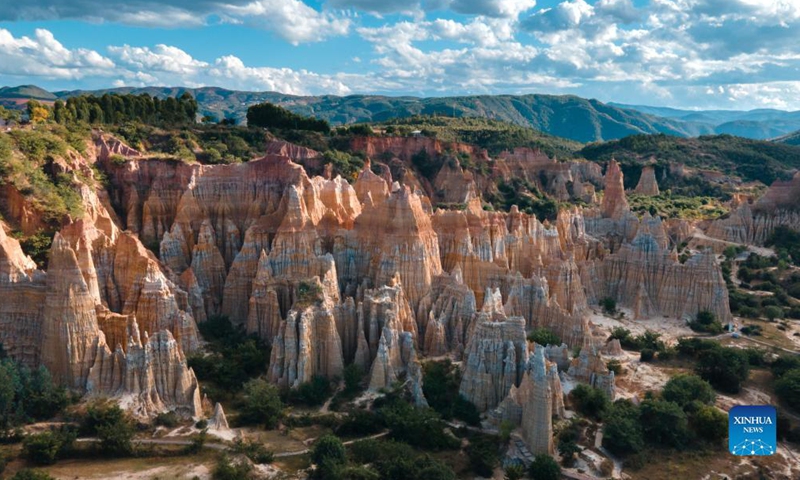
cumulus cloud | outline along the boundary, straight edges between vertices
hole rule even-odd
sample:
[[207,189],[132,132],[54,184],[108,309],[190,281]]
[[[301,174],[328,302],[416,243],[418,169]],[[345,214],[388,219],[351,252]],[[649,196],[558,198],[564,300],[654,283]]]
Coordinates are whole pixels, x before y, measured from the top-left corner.
[[0,69],[4,75],[10,76],[41,77],[68,80],[94,76],[105,76],[114,66],[113,61],[92,50],[82,48],[71,50],[66,48],[56,39],[50,31],[42,29],[36,29],[33,38],[26,36],[16,38],[7,29],[0,29]]

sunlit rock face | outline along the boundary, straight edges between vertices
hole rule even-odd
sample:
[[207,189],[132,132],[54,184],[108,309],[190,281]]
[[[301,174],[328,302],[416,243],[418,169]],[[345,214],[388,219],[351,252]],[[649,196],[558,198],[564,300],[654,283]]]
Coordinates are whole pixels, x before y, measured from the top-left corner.
[[[559,370],[613,393],[613,380],[587,358],[569,359],[569,350],[590,338],[589,311],[608,296],[641,318],[657,315],[692,316],[706,308],[723,320],[730,318],[724,281],[713,255],[702,252],[681,265],[674,253],[673,231],[690,228],[645,215],[640,218],[629,210],[619,166],[611,161],[603,178],[599,165],[589,162],[558,162],[533,149],[518,149],[493,159],[496,178],[524,178],[560,200],[583,199],[590,207],[565,209],[550,223],[513,207],[507,212],[488,211],[481,198],[490,187],[486,179],[461,165],[467,161],[489,161],[486,151],[466,145],[447,145],[433,139],[374,137],[354,140],[356,149],[373,158],[354,179],[312,175],[326,170],[318,152],[284,142],[270,142],[265,157],[233,165],[200,165],[146,157],[111,138],[103,137],[95,148],[99,165],[106,171],[111,187],[108,192],[81,187],[85,216],[65,221],[53,243],[46,271],[40,271],[6,232],[0,230],[0,295],[9,301],[0,302],[0,340],[8,353],[30,366],[47,365],[58,382],[84,393],[117,397],[140,416],[171,408],[193,415],[200,414],[199,387],[185,357],[202,347],[196,324],[221,314],[272,346],[267,378],[284,387],[295,387],[316,377],[337,378],[350,363],[363,368],[371,393],[402,384],[418,404],[423,406],[421,360],[444,357],[462,361],[461,393],[482,411],[513,417],[536,452],[552,453],[551,427],[546,418],[564,415]],[[410,158],[422,151],[454,157],[428,178],[416,174]],[[531,348],[525,334],[542,326],[554,332],[565,345]],[[763,200],[777,211],[793,198],[786,192]],[[399,162],[405,169],[402,178],[391,178]],[[642,190],[654,191],[644,174]],[[433,208],[441,203],[457,204],[455,208]],[[604,184],[602,204],[594,198]],[[111,156],[122,155],[127,161],[111,162]],[[22,213],[12,219],[19,226]]]

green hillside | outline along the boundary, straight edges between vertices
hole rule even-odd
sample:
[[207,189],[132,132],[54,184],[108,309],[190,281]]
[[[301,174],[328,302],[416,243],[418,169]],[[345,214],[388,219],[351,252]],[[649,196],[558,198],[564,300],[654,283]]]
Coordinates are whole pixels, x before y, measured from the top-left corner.
[[242,123],[249,105],[265,101],[280,105],[295,113],[324,119],[335,125],[383,121],[420,115],[443,115],[459,117],[479,117],[505,121],[558,136],[582,142],[605,140],[643,133],[665,133],[682,136],[690,136],[713,132],[709,126],[680,120],[663,118],[635,111],[618,108],[596,101],[573,96],[539,95],[495,95],[425,98],[370,95],[336,96],[295,96],[272,92],[243,92],[211,87],[194,89],[147,87],[139,89],[127,88],[86,92],[78,91],[56,93],[61,98],[87,93],[97,95],[110,92],[139,94],[146,93],[160,97],[177,96],[188,90],[199,102],[201,114],[220,118],[235,118]]
[[536,130],[497,120],[467,117],[457,118],[442,116],[415,116],[372,124],[376,128],[385,129],[387,133],[406,134],[414,130],[420,130],[427,136],[434,136],[441,140],[472,144],[486,149],[492,156],[504,150],[520,147],[538,148],[551,157],[571,158],[583,145],[578,142],[546,134]]
[[777,143],[782,143],[784,144],[800,146],[800,131],[797,131],[784,136],[777,139],[776,140]]
[[637,135],[604,143],[587,145],[578,154],[591,160],[604,162],[614,158],[622,163],[633,164],[647,163],[654,157],[659,164],[682,163],[690,167],[713,170],[732,175],[736,175],[747,181],[757,180],[768,185],[777,179],[790,177],[795,170],[800,169],[800,147],[768,141],[753,140],[727,135],[703,136],[696,138],[682,138],[666,135]]

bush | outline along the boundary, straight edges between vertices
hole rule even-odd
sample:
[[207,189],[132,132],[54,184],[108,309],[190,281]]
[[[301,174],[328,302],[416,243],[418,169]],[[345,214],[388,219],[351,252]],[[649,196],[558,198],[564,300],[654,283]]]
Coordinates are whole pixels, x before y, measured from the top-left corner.
[[579,384],[571,391],[569,395],[577,411],[586,416],[593,418],[597,420],[601,419],[609,404],[608,398],[605,393],[598,389],[584,384]]
[[244,441],[238,437],[234,442],[231,451],[235,453],[244,455],[256,464],[270,464],[274,459],[274,453],[266,449],[266,447],[261,443],[257,441]]
[[179,422],[178,416],[172,411],[159,413],[156,417],[154,423],[158,426],[163,426],[167,428],[174,428],[178,426]]
[[728,419],[727,415],[711,405],[704,405],[691,415],[691,427],[698,436],[712,443],[719,443],[727,437],[728,431]]
[[542,346],[553,345],[561,345],[561,339],[554,333],[549,329],[542,327],[533,330],[529,333],[527,337],[528,341],[533,342]]
[[600,305],[604,313],[611,315],[617,315],[617,304],[615,299],[611,297],[605,297],[600,301]]
[[270,429],[275,427],[282,415],[284,406],[281,400],[277,387],[262,379],[252,379],[244,385],[244,394],[239,407],[240,412],[238,418],[239,423],[246,425],[261,425],[265,428]]
[[525,473],[524,465],[517,463],[506,465],[504,472],[504,480],[521,480]]
[[30,435],[23,440],[23,451],[22,456],[32,463],[39,465],[50,465],[56,462],[57,458],[63,458],[66,453],[70,451],[77,436],[74,431],[67,429],[61,429]]
[[47,473],[43,471],[30,469],[22,469],[15,474],[10,480],[56,480]]
[[494,469],[499,463],[498,440],[497,438],[484,435],[470,437],[470,443],[466,450],[472,471],[479,476],[488,478],[492,477]]
[[706,381],[696,375],[680,374],[673,377],[667,382],[662,391],[662,398],[667,401],[675,403],[685,410],[692,402],[697,401],[703,404],[712,405],[716,399],[716,395],[711,385]]
[[628,400],[619,400],[610,407],[604,419],[603,438],[603,446],[613,453],[619,455],[625,455],[640,452],[644,447],[644,439],[642,429],[639,418],[640,415],[639,408]]
[[623,370],[623,369],[622,365],[620,361],[615,359],[612,359],[606,363],[608,370],[614,372],[615,376],[617,376],[621,374]]
[[724,347],[717,347],[700,353],[695,370],[698,375],[709,382],[713,387],[727,393],[738,393],[741,388],[741,383],[747,379],[750,369],[747,353]]
[[430,408],[417,408],[400,399],[390,399],[388,404],[380,409],[380,413],[383,417],[394,439],[408,443],[422,449],[436,450],[457,448],[460,443],[457,439],[444,432],[445,425],[438,414]]
[[689,323],[690,328],[694,331],[715,334],[719,334],[723,332],[724,328],[713,313],[707,310],[699,311],[695,320]]
[[330,131],[330,126],[327,121],[303,116],[295,114],[284,108],[267,102],[259,104],[253,105],[248,108],[247,115],[247,121],[249,126],[255,126],[269,128],[303,130],[316,131],[326,133]]
[[644,400],[640,407],[640,420],[644,436],[647,442],[660,446],[679,448],[685,447],[690,437],[687,416],[678,404],[662,400]]
[[764,316],[771,322],[775,321],[776,319],[780,319],[784,318],[784,313],[783,309],[777,306],[767,306],[764,310]]
[[641,350],[640,357],[640,361],[643,362],[650,362],[654,359],[655,355],[655,351],[651,349],[647,348]]
[[532,480],[557,480],[561,479],[561,468],[553,458],[546,454],[539,454],[534,459],[529,468],[529,475]]
[[344,464],[347,460],[345,447],[342,442],[338,437],[328,434],[330,435],[325,435],[318,439],[311,452],[311,458],[313,462],[318,465],[322,464],[326,460],[331,460],[337,463]]
[[360,389],[365,373],[363,369],[357,364],[353,363],[345,367],[343,375],[345,384],[345,391],[349,393],[356,392]]
[[423,366],[423,392],[430,406],[445,419],[457,418],[464,421],[470,425],[478,425],[480,421],[480,413],[475,406],[459,393],[461,379],[460,370],[449,360],[426,362]]
[[247,461],[231,461],[228,456],[223,454],[219,457],[214,469],[212,472],[212,480],[246,480],[252,478],[252,467]]
[[780,399],[792,408],[796,410],[800,411],[800,369],[795,369],[787,372],[778,379],[775,384],[775,390]]
[[320,376],[316,376],[310,381],[302,384],[296,389],[288,390],[287,402],[291,404],[302,404],[308,406],[318,406],[323,404],[331,395],[331,389],[330,382],[327,378]]

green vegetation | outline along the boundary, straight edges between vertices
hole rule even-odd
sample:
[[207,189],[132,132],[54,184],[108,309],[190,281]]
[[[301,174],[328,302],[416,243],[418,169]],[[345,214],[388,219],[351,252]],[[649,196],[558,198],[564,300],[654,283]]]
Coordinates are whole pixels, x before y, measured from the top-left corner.
[[135,431],[131,420],[116,402],[100,400],[90,404],[81,425],[81,433],[88,436],[94,436],[98,438],[101,452],[105,455],[119,457],[130,456],[134,450],[132,441]]
[[711,385],[706,381],[695,375],[685,374],[681,374],[673,377],[667,382],[662,391],[662,396],[664,400],[675,403],[683,409],[692,408],[692,402],[700,402],[700,404],[713,405],[716,398],[716,395]]
[[61,100],[56,100],[53,107],[53,118],[57,123],[66,124],[81,122],[92,124],[110,124],[117,125],[127,122],[135,121],[153,125],[172,125],[191,124],[195,123],[198,110],[198,104],[189,92],[185,92],[178,97],[169,97],[163,100],[146,94],[139,95],[125,94],[105,94],[101,96],[83,95],[67,98],[66,103]]
[[10,479],[13,480],[55,480],[54,478],[45,472],[40,470],[28,469],[27,468],[19,471]]
[[68,403],[68,398],[64,388],[55,386],[48,370],[43,367],[32,370],[7,358],[0,361],[0,431],[6,434],[12,428],[31,421],[38,421],[50,419],[61,411]]
[[561,468],[555,460],[550,456],[546,454],[539,454],[534,459],[529,468],[529,475],[532,480],[561,480]]
[[253,468],[251,464],[244,460],[232,460],[226,455],[224,454],[219,457],[215,466],[212,472],[212,480],[246,480],[252,478],[252,472]]
[[581,148],[580,143],[546,134],[531,128],[527,128],[503,121],[477,117],[427,116],[414,116],[405,118],[395,118],[376,124],[376,128],[383,128],[387,135],[408,135],[415,130],[421,131],[423,135],[433,137],[443,141],[465,143],[484,148],[493,156],[505,150],[512,150],[517,147],[527,147],[541,150],[550,157],[571,158],[575,152]]
[[77,436],[76,432],[69,428],[61,428],[26,436],[23,441],[23,449],[22,456],[30,462],[39,465],[50,465],[55,463],[57,459],[65,457],[70,451]]
[[795,231],[785,226],[777,226],[767,240],[766,245],[773,246],[778,254],[779,258],[788,258],[795,266],[800,266],[800,232]]
[[515,177],[508,181],[498,180],[496,193],[489,194],[485,196],[486,201],[496,210],[509,211],[515,204],[523,213],[535,214],[539,220],[543,221],[547,220],[552,222],[556,220],[559,208],[558,203],[544,194],[533,184],[519,177]]
[[320,376],[316,376],[310,381],[302,384],[295,388],[282,391],[282,398],[286,403],[294,405],[317,406],[322,405],[331,395],[332,391],[330,382],[327,378]]
[[269,429],[275,428],[283,413],[284,406],[281,400],[277,387],[262,379],[253,379],[244,384],[243,396],[239,403],[239,414],[236,420],[243,425],[259,425]]
[[668,350],[664,342],[660,339],[661,335],[651,331],[647,330],[641,335],[634,337],[629,330],[622,327],[615,327],[612,331],[611,335],[608,339],[616,339],[620,341],[620,344],[624,349],[636,351],[648,350],[654,353],[663,353]]
[[781,356],[770,366],[775,377],[775,391],[779,398],[794,410],[800,412],[800,359],[796,356]]
[[454,418],[465,421],[468,425],[480,425],[480,413],[474,405],[463,397],[459,392],[459,388],[461,381],[461,373],[459,368],[448,359],[447,360],[426,362],[423,366],[423,392],[430,406],[445,419],[449,420]]
[[356,464],[370,464],[370,469],[378,473],[380,479],[387,480],[455,480],[456,476],[452,469],[446,464],[436,460],[427,454],[419,454],[409,445],[393,441],[363,440],[354,443],[350,448],[351,458]]
[[227,398],[239,391],[247,380],[265,373],[270,358],[270,348],[256,335],[246,333],[242,325],[233,325],[226,316],[212,316],[197,326],[203,338],[207,340],[206,353],[198,352],[188,357],[189,366],[193,368],[197,376],[201,381],[214,383],[204,387],[214,399]]
[[722,333],[724,329],[722,325],[713,313],[706,310],[699,311],[695,319],[688,324],[693,331],[708,333],[715,335]]
[[480,477],[491,478],[495,467],[499,464],[500,460],[499,449],[498,450],[499,440],[497,437],[488,435],[475,435],[470,438],[468,446],[466,450],[472,471]]
[[617,310],[617,304],[615,299],[611,297],[606,297],[600,300],[600,305],[604,313],[608,315],[616,315],[618,311]]
[[579,384],[570,392],[569,397],[577,411],[583,415],[599,421],[609,406],[609,400],[604,392],[596,388],[583,384]]
[[434,451],[457,448],[460,444],[459,440],[444,432],[445,425],[440,416],[436,411],[430,408],[419,408],[400,398],[395,394],[390,394],[377,406],[378,412],[391,432],[392,438],[429,451]]
[[0,182],[12,184],[42,215],[43,220],[49,224],[58,224],[66,214],[78,219],[83,214],[80,196],[73,187],[75,182],[70,176],[49,167],[55,158],[65,157],[70,149],[70,145],[65,139],[71,135],[67,129],[52,127],[33,130],[14,130],[8,133],[0,133]]
[[640,214],[647,212],[651,215],[666,218],[698,219],[713,219],[718,218],[728,213],[728,209],[722,204],[720,199],[728,196],[719,192],[718,197],[710,196],[688,196],[676,194],[669,191],[656,196],[630,194],[628,198],[631,210]]
[[284,108],[270,103],[263,103],[250,106],[247,111],[247,119],[248,125],[267,128],[282,129],[305,130],[316,131],[326,133],[330,131],[330,126],[327,121],[306,117],[292,113]]
[[543,346],[552,345],[561,345],[561,339],[554,333],[550,329],[543,327],[532,329],[527,336],[527,340]]
[[702,136],[695,138],[681,138],[660,134],[658,135],[634,135],[604,143],[588,145],[580,151],[581,155],[591,160],[605,163],[614,157],[622,164],[642,164],[654,157],[658,159],[657,171],[672,163],[678,163],[697,168],[713,170],[728,175],[737,175],[746,181],[760,181],[767,185],[778,179],[788,179],[793,169],[800,168],[800,156],[798,147],[771,142],[747,139],[728,135]]
[[619,455],[624,455],[640,452],[644,447],[644,439],[639,417],[638,407],[627,400],[618,400],[611,405],[608,412],[604,417],[603,440],[603,446],[613,453]]
[[315,472],[315,477],[325,479],[332,479],[337,478],[336,472],[342,468],[347,462],[347,456],[345,447],[340,439],[333,435],[323,435],[315,444],[311,452],[311,458],[313,463],[317,465],[317,469]]

